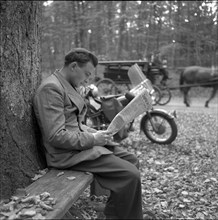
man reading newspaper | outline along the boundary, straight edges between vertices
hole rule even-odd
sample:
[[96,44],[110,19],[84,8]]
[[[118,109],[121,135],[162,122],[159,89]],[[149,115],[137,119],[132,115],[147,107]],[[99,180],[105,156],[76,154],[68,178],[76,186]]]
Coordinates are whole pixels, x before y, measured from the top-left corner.
[[113,132],[103,131],[97,131],[86,126],[81,123],[86,112],[86,106],[84,101],[78,92],[77,88],[83,83],[93,76],[98,60],[96,56],[88,50],[81,48],[76,48],[65,55],[63,68],[56,71],[42,82],[37,91],[34,98],[34,109],[42,135],[46,158],[48,166],[60,169],[69,169],[81,171],[87,171],[93,173],[99,184],[111,192],[104,211],[106,219],[143,219],[141,189],[141,183],[138,160],[136,156],[117,146],[109,146],[109,140],[111,140]]

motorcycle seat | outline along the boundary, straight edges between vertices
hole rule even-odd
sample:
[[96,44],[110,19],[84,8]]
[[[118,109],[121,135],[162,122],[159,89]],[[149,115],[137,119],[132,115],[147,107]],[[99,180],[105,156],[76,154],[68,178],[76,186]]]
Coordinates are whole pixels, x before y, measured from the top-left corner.
[[126,99],[128,99],[130,101],[135,98],[135,95],[133,93],[129,92],[128,91],[125,95]]
[[102,101],[96,98],[93,98],[96,103],[101,104],[102,102]]

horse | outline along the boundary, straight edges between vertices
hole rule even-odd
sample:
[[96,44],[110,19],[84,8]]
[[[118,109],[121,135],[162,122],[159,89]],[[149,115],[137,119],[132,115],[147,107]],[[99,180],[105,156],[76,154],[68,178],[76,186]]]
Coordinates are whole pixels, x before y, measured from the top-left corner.
[[[184,94],[184,102],[188,108],[190,105],[188,102],[188,93],[191,87],[193,86],[212,87],[213,89],[209,98],[205,103],[205,107],[208,107],[209,103],[215,96],[218,89],[218,70],[217,68],[215,69],[205,67],[197,66],[188,66],[190,67],[185,67],[185,68],[181,70],[180,77],[180,89]],[[184,84],[187,84],[187,88],[186,86],[183,87]],[[192,84],[193,85],[189,87],[188,84]]]

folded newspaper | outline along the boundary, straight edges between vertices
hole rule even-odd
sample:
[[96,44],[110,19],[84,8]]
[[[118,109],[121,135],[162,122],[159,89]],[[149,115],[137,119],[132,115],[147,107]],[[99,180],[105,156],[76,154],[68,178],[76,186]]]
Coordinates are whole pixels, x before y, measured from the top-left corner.
[[107,129],[107,131],[113,135],[115,134],[127,124],[140,115],[146,111],[152,108],[152,100],[146,88],[142,86],[138,86],[137,89],[138,90],[134,90],[135,98],[124,108],[117,114],[111,122]]

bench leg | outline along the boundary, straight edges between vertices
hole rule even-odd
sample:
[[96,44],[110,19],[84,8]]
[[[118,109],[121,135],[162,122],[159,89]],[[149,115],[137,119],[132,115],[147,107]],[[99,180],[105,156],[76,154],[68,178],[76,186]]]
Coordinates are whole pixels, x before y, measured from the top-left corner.
[[63,217],[62,220],[66,220],[64,219],[68,220],[66,219],[72,219],[70,220],[74,219],[73,215],[68,211],[67,212]]
[[110,191],[101,187],[97,181],[98,180],[94,179],[90,186],[90,196],[94,195],[96,196],[100,196],[104,195],[108,196],[110,195]]

